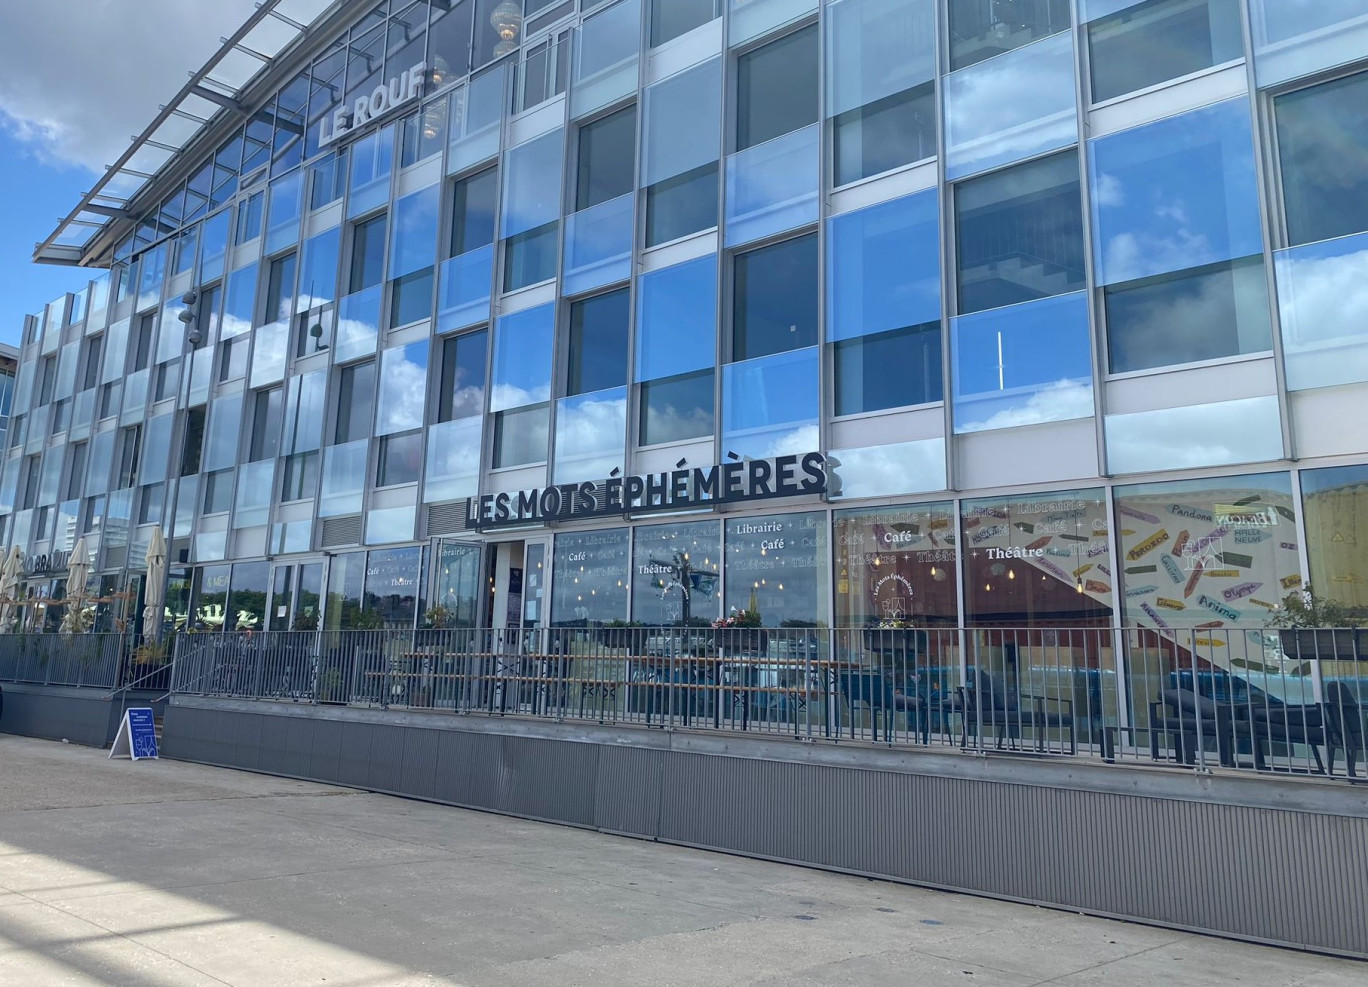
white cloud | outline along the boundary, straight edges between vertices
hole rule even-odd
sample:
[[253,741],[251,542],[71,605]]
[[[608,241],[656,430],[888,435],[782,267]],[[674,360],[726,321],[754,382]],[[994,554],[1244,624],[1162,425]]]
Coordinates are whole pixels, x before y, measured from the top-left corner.
[[254,8],[253,0],[44,0],[40,3],[6,2],[3,29],[0,33],[0,126],[44,163],[72,165],[99,172],[128,149],[130,135],[140,133],[188,79],[219,47],[219,38],[231,34],[244,23]]

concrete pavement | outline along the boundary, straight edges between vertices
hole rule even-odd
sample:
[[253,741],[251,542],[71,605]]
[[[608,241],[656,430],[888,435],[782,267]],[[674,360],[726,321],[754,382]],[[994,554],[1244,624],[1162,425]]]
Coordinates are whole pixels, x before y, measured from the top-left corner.
[[621,838],[348,790],[178,762],[109,761],[103,751],[0,735],[0,984],[188,984],[471,985],[824,985],[1112,985],[1149,984],[1359,987],[1368,981],[1368,965]]

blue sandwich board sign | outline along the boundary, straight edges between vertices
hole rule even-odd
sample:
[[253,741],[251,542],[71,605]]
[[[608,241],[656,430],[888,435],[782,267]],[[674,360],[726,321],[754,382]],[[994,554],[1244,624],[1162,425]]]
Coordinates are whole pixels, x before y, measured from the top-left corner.
[[135,761],[141,759],[155,759],[159,757],[156,738],[154,714],[152,708],[130,708],[126,711],[111,749],[110,758],[128,757]]

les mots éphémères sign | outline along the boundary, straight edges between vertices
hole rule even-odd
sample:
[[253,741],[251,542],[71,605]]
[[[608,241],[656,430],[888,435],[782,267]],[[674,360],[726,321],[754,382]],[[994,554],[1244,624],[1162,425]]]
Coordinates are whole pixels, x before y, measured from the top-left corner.
[[819,452],[729,462],[702,468],[681,468],[665,472],[549,486],[518,491],[483,495],[468,502],[465,528],[478,529],[543,521],[567,521],[636,513],[680,510],[731,503],[824,494],[829,487],[828,460]]

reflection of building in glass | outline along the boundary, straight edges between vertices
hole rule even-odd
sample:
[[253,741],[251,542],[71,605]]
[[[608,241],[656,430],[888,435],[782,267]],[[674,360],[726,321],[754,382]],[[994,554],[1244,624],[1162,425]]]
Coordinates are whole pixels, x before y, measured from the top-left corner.
[[[1166,630],[1255,628],[1301,587],[1368,612],[1362,428],[1368,373],[1368,144],[1353,126],[1368,98],[1368,44],[1337,4],[1299,23],[1262,0],[1250,5],[1253,51],[1245,51],[1239,3],[1217,0],[1131,2],[846,0],[820,4],[692,0],[422,0],[363,11],[262,66],[243,116],[199,107],[204,125],[149,130],[134,149],[164,163],[120,168],[42,245],[39,259],[109,268],[83,291],[55,300],[25,324],[21,349],[0,361],[2,540],[38,558],[88,540],[99,579],[127,587],[157,525],[170,543],[169,622],[225,630],[702,624],[752,610],[766,627]],[[51,593],[60,574],[30,566],[24,591]],[[642,60],[668,43],[669,73],[641,72]]]

